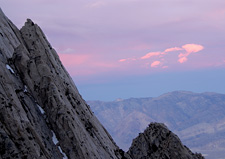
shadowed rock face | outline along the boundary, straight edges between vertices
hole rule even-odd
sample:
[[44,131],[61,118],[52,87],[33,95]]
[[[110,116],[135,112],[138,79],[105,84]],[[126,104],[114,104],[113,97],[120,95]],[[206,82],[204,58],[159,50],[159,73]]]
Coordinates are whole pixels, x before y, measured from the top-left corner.
[[93,114],[88,106],[79,93],[71,78],[61,63],[57,54],[47,40],[40,28],[29,19],[27,21],[20,31],[19,31],[0,9],[0,103],[0,158],[19,158],[28,159],[32,158],[41,159],[49,159],[72,158],[81,159],[111,159],[130,158],[128,154],[135,158],[132,152],[132,147],[127,155],[118,148],[108,133]]

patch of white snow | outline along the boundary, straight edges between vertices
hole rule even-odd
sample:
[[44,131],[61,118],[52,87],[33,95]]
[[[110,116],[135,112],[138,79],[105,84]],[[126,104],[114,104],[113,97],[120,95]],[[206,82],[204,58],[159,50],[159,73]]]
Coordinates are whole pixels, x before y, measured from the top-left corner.
[[59,142],[57,138],[56,137],[55,133],[53,131],[51,132],[53,133],[52,140],[55,145]]
[[58,147],[60,151],[63,156],[63,159],[68,159],[67,155],[63,152],[60,146],[58,146]]
[[40,105],[36,104],[43,115],[44,113],[45,115],[45,112],[41,107]]
[[27,86],[25,84],[24,87],[24,93],[29,91],[27,91]]
[[[59,143],[58,139],[57,139],[55,134],[53,130],[51,132],[53,133],[52,140],[55,145],[57,145]],[[63,156],[63,159],[68,159],[67,155],[63,152],[60,146],[58,146],[59,149]]]
[[6,63],[6,67],[10,72],[14,74],[15,73],[13,69],[7,64]]

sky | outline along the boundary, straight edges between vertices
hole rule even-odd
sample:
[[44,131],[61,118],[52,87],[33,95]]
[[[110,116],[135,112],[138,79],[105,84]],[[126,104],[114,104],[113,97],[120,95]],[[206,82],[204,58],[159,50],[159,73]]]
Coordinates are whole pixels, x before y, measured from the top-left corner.
[[210,92],[225,93],[225,10],[225,0],[110,0],[32,0],[22,0],[18,1],[12,0],[0,0],[0,5],[3,11],[7,16],[18,28],[22,27],[27,18],[31,19],[41,27],[51,44],[56,50],[64,65],[72,77],[79,91],[85,100],[97,100],[110,101],[122,98],[155,97],[168,92],[179,90],[191,91],[199,93],[204,92]]

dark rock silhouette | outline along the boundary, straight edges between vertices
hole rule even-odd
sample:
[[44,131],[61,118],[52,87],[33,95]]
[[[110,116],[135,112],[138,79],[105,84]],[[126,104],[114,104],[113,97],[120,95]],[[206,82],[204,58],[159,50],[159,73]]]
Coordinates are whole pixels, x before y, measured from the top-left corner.
[[202,154],[194,154],[185,146],[181,143],[180,139],[163,124],[157,123],[151,123],[148,128],[143,132],[145,133],[140,133],[138,137],[134,139],[132,144],[128,152],[128,154],[132,157],[130,158],[139,159],[191,159],[189,158],[196,159],[202,159],[204,158],[200,155]]
[[38,26],[28,19],[24,26],[19,31],[16,27],[0,10],[0,104],[0,158],[7,159],[14,158],[29,159],[33,158],[40,159],[56,159],[60,158],[81,159],[111,159],[130,158],[129,153],[133,158],[132,147],[128,154],[124,153],[114,142],[112,138],[91,111],[90,108],[82,98],[72,80],[60,61],[58,55],[47,40],[43,32]]

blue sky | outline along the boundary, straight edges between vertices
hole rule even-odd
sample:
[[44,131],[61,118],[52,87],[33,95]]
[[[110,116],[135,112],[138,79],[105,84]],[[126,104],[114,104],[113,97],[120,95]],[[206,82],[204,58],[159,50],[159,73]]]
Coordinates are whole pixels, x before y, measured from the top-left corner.
[[[90,100],[94,100],[99,99],[97,100],[111,101],[120,98],[126,99],[134,97],[134,98],[143,97],[156,97],[168,92],[180,90],[196,92],[198,93],[205,92],[211,92],[224,93],[225,88],[224,84],[225,78],[225,69],[207,69],[192,71],[179,72],[175,72],[157,73],[150,75],[132,76],[118,77],[113,80],[108,79],[106,82],[93,83],[89,84],[81,84],[77,86],[80,91],[81,95],[85,98]],[[95,81],[96,80],[101,81],[101,77],[96,77]]]
[[225,93],[225,47],[224,43],[225,39],[225,0],[219,0],[210,1],[200,0],[157,0],[116,0],[112,1],[106,0],[68,0],[64,1],[58,0],[22,0],[18,1],[12,0],[0,0],[1,8],[10,19],[20,28],[24,23],[27,18],[30,18],[42,28],[48,39],[59,55],[63,63],[74,80],[80,92],[85,100],[114,100],[118,98],[143,97],[156,96],[175,90],[184,90],[198,92],[212,92]]

